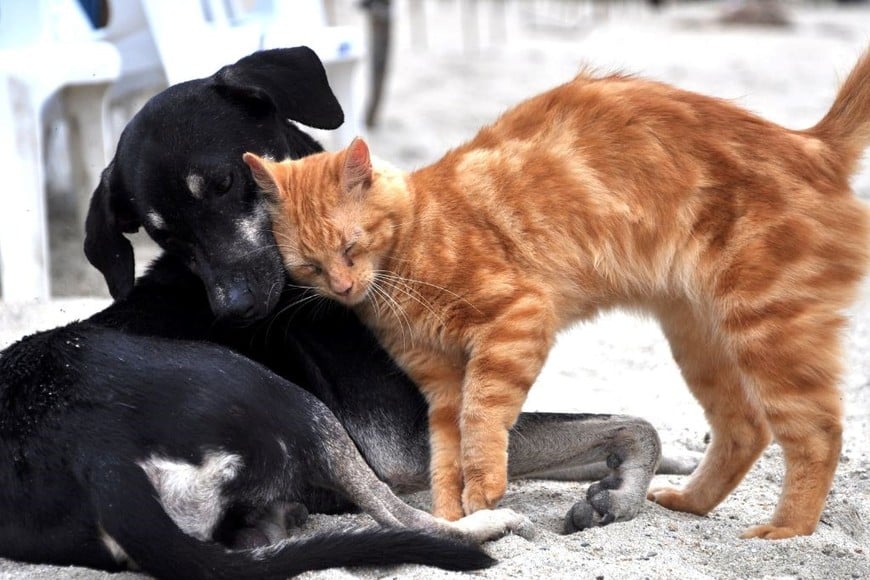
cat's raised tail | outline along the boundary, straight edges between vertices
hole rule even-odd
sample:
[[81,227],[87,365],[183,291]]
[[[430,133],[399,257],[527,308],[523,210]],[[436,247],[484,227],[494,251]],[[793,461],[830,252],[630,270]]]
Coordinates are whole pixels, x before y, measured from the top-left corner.
[[806,132],[824,141],[833,149],[839,161],[845,164],[846,173],[850,175],[857,170],[857,164],[866,148],[870,145],[870,49],[867,49],[859,60],[841,87],[830,110],[818,124]]

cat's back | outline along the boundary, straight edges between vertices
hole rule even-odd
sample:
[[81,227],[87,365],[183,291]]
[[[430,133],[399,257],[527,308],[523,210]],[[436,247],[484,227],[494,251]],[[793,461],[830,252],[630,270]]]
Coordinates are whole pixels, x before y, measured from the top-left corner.
[[[413,174],[414,188],[435,201],[444,230],[463,230],[463,251],[474,247],[468,240],[480,239],[481,249],[507,248],[511,258],[528,267],[546,266],[543,256],[573,253],[636,258],[644,277],[650,262],[666,264],[679,248],[703,246],[734,249],[761,235],[793,237],[796,231],[808,230],[827,237],[866,239],[866,212],[850,193],[848,174],[832,161],[829,146],[806,132],[788,130],[724,100],[686,91],[663,83],[622,75],[599,77],[582,74],[572,80],[520,103],[483,129],[470,142],[449,152],[440,162]],[[613,269],[625,269],[628,259],[613,260]],[[558,270],[561,262],[555,258],[551,269]]]
[[[600,76],[582,73],[570,81],[524,101],[502,114],[494,123],[481,129],[473,139],[448,153],[434,168],[442,175],[452,175],[469,195],[479,200],[493,199],[494,203],[508,202],[517,207],[531,203],[528,192],[546,192],[544,203],[590,203],[644,204],[652,194],[658,202],[681,204],[709,188],[737,183],[756,184],[769,180],[772,171],[786,178],[812,183],[812,189],[822,192],[848,192],[847,176],[830,163],[831,156],[826,144],[803,131],[788,130],[726,100],[692,92],[663,83],[623,74]],[[759,187],[740,188],[751,193]],[[739,196],[744,191],[728,187]],[[572,191],[571,195],[560,195],[559,191]]]
[[590,165],[617,164],[628,155],[633,163],[642,157],[679,164],[682,157],[695,157],[695,162],[704,162],[705,153],[719,157],[727,147],[739,150],[765,143],[779,155],[783,147],[788,150],[805,148],[807,138],[799,133],[786,130],[727,100],[689,91],[664,83],[630,75],[618,74],[599,76],[584,71],[570,81],[526,100],[505,112],[492,124],[483,128],[470,142],[456,151],[462,153],[480,149],[499,149],[521,141],[542,154],[581,153]]

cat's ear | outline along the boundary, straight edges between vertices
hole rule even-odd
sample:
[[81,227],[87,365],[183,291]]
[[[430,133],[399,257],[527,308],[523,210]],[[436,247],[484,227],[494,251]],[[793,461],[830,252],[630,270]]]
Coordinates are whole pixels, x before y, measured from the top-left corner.
[[243,155],[243,159],[250,169],[253,178],[268,200],[274,200],[279,198],[279,191],[273,167],[275,164],[268,160],[258,156],[253,153],[247,152]]
[[359,195],[363,195],[372,182],[372,167],[369,149],[365,141],[357,136],[346,149],[346,153],[342,177],[342,184],[345,192],[349,194]]

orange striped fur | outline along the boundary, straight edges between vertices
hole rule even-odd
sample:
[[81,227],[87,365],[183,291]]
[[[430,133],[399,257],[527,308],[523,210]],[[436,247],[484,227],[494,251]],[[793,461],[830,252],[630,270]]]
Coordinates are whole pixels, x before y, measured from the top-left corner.
[[452,519],[496,504],[505,492],[508,434],[559,330],[604,310],[625,307],[657,315],[690,390],[704,408],[713,437],[703,461],[684,488],[651,490],[650,497],[668,508],[703,514],[724,500],[773,438],[783,447],[787,470],[779,503],[769,523],[746,530],[745,537],[781,538],[814,532],[836,468],[841,442],[840,394],[842,310],[852,302],[868,264],[869,211],[852,195],[848,180],[870,138],[870,53],[866,54],[846,81],[829,113],[814,129],[789,131],[723,101],[630,76],[582,76],[522,103],[429,167],[408,174],[370,160],[367,144],[358,139],[344,151],[277,163],[245,154],[256,180],[274,201],[274,232],[293,279],[354,308],[423,391],[429,403],[433,513]]

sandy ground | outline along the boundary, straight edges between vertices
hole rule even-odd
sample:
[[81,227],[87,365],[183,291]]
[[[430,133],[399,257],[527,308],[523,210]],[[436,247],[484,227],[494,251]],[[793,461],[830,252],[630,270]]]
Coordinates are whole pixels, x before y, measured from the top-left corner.
[[[400,2],[395,54],[379,127],[368,134],[374,153],[407,169],[425,164],[468,137],[507,106],[571,77],[582,62],[603,70],[626,70],[732,100],[786,126],[800,128],[814,124],[828,108],[838,83],[870,40],[870,5],[844,9],[788,5],[794,25],[786,29],[726,28],[714,23],[722,4],[669,7],[656,15],[639,3],[613,7],[607,12],[554,12],[555,2],[513,4],[503,20],[483,1],[476,37],[466,31],[452,1],[427,1],[425,27],[411,34],[405,2]],[[775,508],[784,468],[779,447],[771,447],[735,492],[706,518],[671,512],[649,503],[634,521],[566,536],[560,535],[562,517],[586,488],[580,483],[526,482],[512,484],[503,504],[530,516],[538,529],[534,541],[511,536],[489,544],[486,549],[501,562],[478,576],[489,578],[870,578],[870,357],[870,282],[851,314],[847,340],[847,370],[843,383],[846,423],[841,463],[818,530],[813,536],[775,542],[736,539],[742,528],[765,521]],[[562,336],[527,404],[529,410],[621,412],[644,416],[659,429],[667,451],[702,451],[706,426],[699,408],[686,390],[657,326],[650,322],[615,313]],[[56,203],[52,236],[55,293],[68,297],[48,303],[15,306],[0,303],[0,347],[29,332],[93,313],[106,302],[100,280],[81,263],[74,223],[65,218],[63,203]],[[459,576],[428,568],[409,566],[389,569],[337,570],[307,574],[305,578],[443,578]],[[102,573],[82,569],[24,565],[0,560],[0,578],[101,578]],[[365,516],[312,517],[303,533],[369,522]],[[870,200],[869,167],[853,180],[858,195]],[[658,476],[654,484],[681,484],[683,477]],[[347,7],[339,16],[351,21],[360,17]],[[408,499],[425,507],[426,493]],[[535,15],[538,27],[523,26]]]

